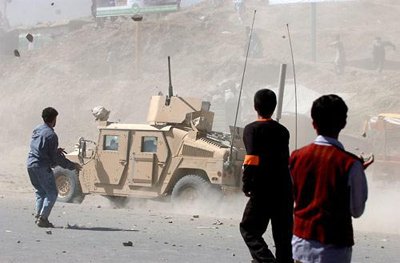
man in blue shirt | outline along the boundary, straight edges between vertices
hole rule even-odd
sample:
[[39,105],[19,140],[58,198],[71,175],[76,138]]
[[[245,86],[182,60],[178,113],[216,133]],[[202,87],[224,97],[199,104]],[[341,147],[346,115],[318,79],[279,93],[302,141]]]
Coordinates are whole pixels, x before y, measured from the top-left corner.
[[55,179],[52,168],[57,165],[70,170],[80,170],[81,166],[77,163],[72,162],[64,156],[64,151],[62,148],[58,148],[58,138],[54,130],[58,113],[53,107],[47,107],[42,112],[42,116],[44,123],[36,127],[33,131],[30,146],[30,151],[28,155],[27,168],[30,180],[35,189],[36,201],[36,224],[40,227],[53,227],[53,224],[49,222],[48,218],[56,200],[58,195],[58,191],[56,186]]

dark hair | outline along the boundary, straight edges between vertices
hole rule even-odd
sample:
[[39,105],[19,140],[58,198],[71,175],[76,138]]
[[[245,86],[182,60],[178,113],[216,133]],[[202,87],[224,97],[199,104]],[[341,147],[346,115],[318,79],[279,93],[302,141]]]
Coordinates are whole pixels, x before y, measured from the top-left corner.
[[275,109],[277,102],[276,96],[274,92],[268,89],[262,89],[257,91],[254,97],[254,107],[258,114],[259,115],[263,117],[271,117]]
[[42,117],[44,122],[49,123],[51,122],[57,117],[58,113],[55,109],[51,107],[46,107],[48,108],[43,109],[42,113]]
[[320,135],[324,135],[333,133],[339,133],[341,129],[343,129],[346,124],[347,114],[348,108],[342,98],[333,94],[328,95],[324,95],[314,101],[312,107],[311,112],[311,116],[313,120],[316,125],[317,130]]

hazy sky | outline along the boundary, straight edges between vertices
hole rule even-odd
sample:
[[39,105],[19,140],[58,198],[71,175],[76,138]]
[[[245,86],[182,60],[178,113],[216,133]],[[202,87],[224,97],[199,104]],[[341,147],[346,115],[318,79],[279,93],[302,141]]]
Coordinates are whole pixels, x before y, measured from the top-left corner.
[[[91,0],[13,0],[7,4],[7,17],[11,26],[13,27],[18,26],[27,26],[34,25],[40,22],[52,22],[66,19],[70,19],[83,17],[87,17],[91,15]],[[4,2],[8,0],[0,0],[0,10],[4,10]]]

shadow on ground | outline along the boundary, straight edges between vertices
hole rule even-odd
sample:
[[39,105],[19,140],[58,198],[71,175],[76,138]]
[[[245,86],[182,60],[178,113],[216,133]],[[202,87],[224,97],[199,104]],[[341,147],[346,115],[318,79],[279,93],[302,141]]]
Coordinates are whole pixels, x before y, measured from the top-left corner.
[[95,231],[113,231],[130,232],[137,232],[140,230],[134,229],[126,229],[107,227],[89,227],[77,225],[69,225],[68,223],[67,227],[55,227],[53,228],[64,229],[78,230]]

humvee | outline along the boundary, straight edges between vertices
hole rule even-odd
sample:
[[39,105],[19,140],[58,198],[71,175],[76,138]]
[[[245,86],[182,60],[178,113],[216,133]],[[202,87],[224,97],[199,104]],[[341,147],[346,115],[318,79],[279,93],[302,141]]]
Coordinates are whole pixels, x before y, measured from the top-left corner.
[[241,167],[244,156],[243,145],[232,143],[241,141],[239,128],[230,130],[237,131],[233,135],[212,131],[214,113],[210,111],[210,103],[196,98],[186,98],[172,95],[171,81],[168,96],[160,95],[152,96],[150,101],[147,124],[132,124],[109,122],[104,116],[98,120],[98,137],[96,141],[80,138],[75,151],[65,155],[69,160],[83,164],[80,172],[55,167],[54,172],[59,193],[58,200],[66,202],[81,202],[86,194],[99,194],[114,199],[120,199],[126,197],[140,197],[147,198],[170,197],[173,202],[211,198],[210,191],[214,193],[236,191],[240,189],[241,179]]

